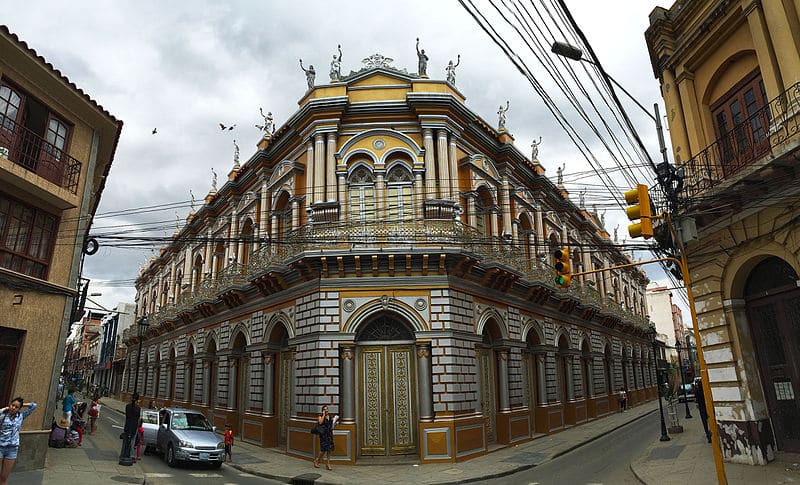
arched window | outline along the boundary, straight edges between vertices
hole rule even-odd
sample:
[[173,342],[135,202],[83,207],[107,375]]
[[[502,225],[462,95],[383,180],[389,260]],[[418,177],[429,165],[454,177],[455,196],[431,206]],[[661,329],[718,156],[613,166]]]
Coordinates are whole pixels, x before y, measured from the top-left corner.
[[376,221],[375,177],[371,170],[366,166],[360,165],[351,172],[348,182],[349,192],[349,219],[352,221]]
[[400,165],[396,165],[388,172],[387,179],[387,193],[388,221],[408,221],[412,220],[414,215],[413,198],[413,178],[411,172],[404,166]]

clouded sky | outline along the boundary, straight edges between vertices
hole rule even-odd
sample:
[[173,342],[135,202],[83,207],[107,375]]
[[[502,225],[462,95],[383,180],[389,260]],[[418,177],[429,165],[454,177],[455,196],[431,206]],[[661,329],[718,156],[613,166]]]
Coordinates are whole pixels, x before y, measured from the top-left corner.
[[[521,151],[529,155],[531,140],[543,137],[538,158],[554,179],[557,165],[566,164],[565,179],[573,199],[587,186],[587,204],[609,208],[606,223],[610,233],[618,223],[621,241],[627,222],[621,212],[607,203],[611,196],[598,190],[596,177],[579,176],[590,167],[529,83],[458,1],[304,1],[169,2],[155,1],[37,1],[35,10],[29,1],[6,0],[3,22],[79,87],[125,124],[98,214],[176,202],[177,208],[159,212],[96,218],[94,232],[109,232],[102,227],[171,220],[171,227],[157,230],[155,236],[171,236],[177,219],[183,221],[189,210],[190,189],[200,201],[210,189],[212,167],[223,181],[232,166],[234,138],[240,143],[242,161],[253,155],[259,136],[259,106],[273,113],[278,127],[297,109],[297,102],[306,91],[306,81],[297,59],[316,66],[318,84],[327,83],[329,62],[339,43],[343,49],[342,73],[363,68],[361,60],[376,52],[394,59],[392,66],[417,72],[416,37],[430,58],[428,72],[432,78],[444,79],[447,62],[460,54],[456,86],[467,97],[467,107],[496,127],[498,106],[510,100],[506,124]],[[660,99],[643,36],[650,12],[655,5],[669,6],[672,2],[649,0],[565,0],[608,73],[647,107]],[[93,280],[92,290],[104,294],[92,299],[108,308],[134,297],[133,279],[153,250],[106,247],[87,259],[83,275]],[[475,1],[475,6],[497,26],[545,89],[566,106],[543,67],[501,20],[488,1]],[[652,121],[624,98],[623,102],[653,157],[659,155]],[[563,21],[532,20],[531,28],[542,28],[544,41],[563,40],[563,34],[548,28]],[[554,0],[518,2],[547,19],[555,11]],[[652,280],[664,276],[650,267]],[[497,5],[512,4],[512,0],[495,0]],[[579,133],[587,133],[587,128],[576,123]],[[222,131],[219,122],[236,129]],[[608,155],[598,149],[602,164]]]

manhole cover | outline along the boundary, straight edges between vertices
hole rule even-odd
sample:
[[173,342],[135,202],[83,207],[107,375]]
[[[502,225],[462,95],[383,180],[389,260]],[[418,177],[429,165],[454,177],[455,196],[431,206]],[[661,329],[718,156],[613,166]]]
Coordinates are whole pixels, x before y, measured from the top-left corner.
[[136,483],[134,484],[142,483],[143,479],[134,477],[126,476],[113,476],[109,478],[115,482],[126,483]]

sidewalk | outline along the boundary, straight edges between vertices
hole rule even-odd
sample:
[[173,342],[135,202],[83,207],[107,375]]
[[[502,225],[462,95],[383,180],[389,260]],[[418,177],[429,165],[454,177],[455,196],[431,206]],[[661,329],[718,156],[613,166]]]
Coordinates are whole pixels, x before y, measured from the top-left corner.
[[[544,463],[603,436],[612,431],[656,411],[658,402],[650,402],[634,408],[625,413],[618,413],[551,435],[543,435],[533,440],[516,446],[499,449],[484,456],[460,463],[432,464],[421,465],[416,462],[372,464],[366,459],[356,465],[338,465],[332,460],[333,471],[314,468],[311,462],[289,456],[276,449],[262,448],[238,441],[233,448],[233,462],[226,465],[254,475],[290,483],[339,484],[370,483],[395,484],[406,483],[429,484],[452,484],[473,482],[512,474]],[[102,398],[106,406],[119,410],[125,409],[123,403],[111,398]]]
[[[44,469],[13,473],[9,476],[9,483],[30,485],[53,484],[106,485],[110,483],[120,483],[141,484],[145,483],[143,471],[137,463],[132,466],[118,466],[121,442],[115,441],[113,449],[108,449],[112,442],[107,439],[99,438],[97,434],[91,437],[85,434],[82,444],[79,448],[48,448]],[[56,415],[61,418],[61,407],[59,403]],[[77,401],[85,400],[76,393],[75,397]]]
[[[693,406],[691,419],[681,419],[681,425],[685,428],[683,433],[670,434],[671,441],[661,442],[656,439],[638,459],[631,463],[630,467],[635,476],[645,485],[656,485],[716,484],[717,480],[712,445],[707,442],[699,415]],[[779,484],[800,482],[800,460],[788,461],[792,456],[782,456],[766,466],[755,466],[727,463],[723,463],[728,484]]]

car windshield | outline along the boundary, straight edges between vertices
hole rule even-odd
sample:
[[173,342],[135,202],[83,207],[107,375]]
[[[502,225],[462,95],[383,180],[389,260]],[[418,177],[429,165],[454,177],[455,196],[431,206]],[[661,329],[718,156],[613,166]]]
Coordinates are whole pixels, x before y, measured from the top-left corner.
[[212,428],[209,423],[203,415],[198,413],[189,413],[177,412],[173,414],[171,427],[175,430],[191,430],[212,431]]

